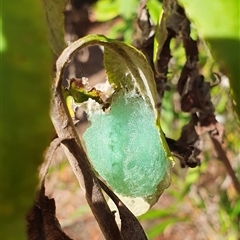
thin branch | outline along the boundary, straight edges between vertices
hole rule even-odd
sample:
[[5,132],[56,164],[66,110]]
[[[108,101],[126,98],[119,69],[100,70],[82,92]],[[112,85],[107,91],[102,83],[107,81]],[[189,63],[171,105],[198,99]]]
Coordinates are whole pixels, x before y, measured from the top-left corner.
[[234,171],[226,154],[226,152],[223,148],[221,143],[211,134],[210,135],[211,139],[215,149],[215,151],[219,160],[223,163],[228,173],[232,179],[234,187],[240,196],[240,183],[237,177],[236,176]]
[[39,185],[40,183],[39,190],[43,184],[44,185],[45,178],[52,161],[53,157],[54,154],[56,150],[60,145],[60,144],[62,141],[62,139],[56,138],[51,142],[51,144],[50,145],[45,152],[44,161],[40,167],[39,174],[39,180],[40,178]]

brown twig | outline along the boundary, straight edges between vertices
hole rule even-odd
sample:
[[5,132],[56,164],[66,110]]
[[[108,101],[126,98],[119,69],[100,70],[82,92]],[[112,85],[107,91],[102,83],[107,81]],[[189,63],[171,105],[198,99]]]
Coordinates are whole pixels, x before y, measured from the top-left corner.
[[215,151],[218,159],[223,163],[226,169],[226,170],[232,179],[233,184],[235,188],[239,195],[240,195],[240,183],[237,177],[236,176],[234,171],[226,154],[226,150],[224,150],[221,143],[211,134],[210,133],[211,140],[214,146]]
[[52,161],[54,154],[56,150],[60,145],[63,139],[55,138],[51,143],[50,145],[45,152],[44,161],[41,165],[39,171],[39,180],[40,178],[39,185],[39,190],[43,184],[44,185],[45,178]]

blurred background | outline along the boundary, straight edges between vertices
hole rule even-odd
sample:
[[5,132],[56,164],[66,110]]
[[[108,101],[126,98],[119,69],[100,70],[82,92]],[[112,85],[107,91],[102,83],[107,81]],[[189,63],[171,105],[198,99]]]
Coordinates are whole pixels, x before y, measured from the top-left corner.
[[[189,240],[220,240],[224,239],[233,240],[240,239],[240,199],[222,163],[216,158],[212,144],[206,133],[202,137],[201,156],[201,166],[191,169],[181,167],[177,158],[172,177],[172,183],[149,212],[139,217],[140,221],[146,232],[149,239],[160,240],[178,240],[182,239]],[[136,32],[136,22],[139,0],[103,0],[93,1],[73,0],[67,4],[65,12],[65,42],[69,43],[88,34],[103,34],[110,38],[118,39],[131,44]],[[76,240],[88,239],[95,240],[104,239],[98,226],[86,202],[71,168],[60,149],[58,149],[47,177],[46,188],[48,196],[55,198],[58,218],[63,229],[70,237]],[[184,49],[181,42],[175,39],[171,41],[172,58],[169,64],[169,78],[168,82],[169,90],[164,93],[161,117],[161,124],[166,136],[176,139],[180,136],[182,127],[189,121],[190,117],[188,113],[182,113],[180,106],[180,97],[177,92],[176,87],[182,68],[186,60]],[[237,117],[233,111],[230,96],[229,79],[223,75],[220,84],[212,88],[211,94],[217,120],[224,126],[224,146],[227,151],[227,155],[239,180],[240,177],[240,130]],[[78,53],[75,64],[70,69],[68,74],[77,77],[88,77],[91,84],[104,82],[106,77],[102,61],[102,50],[98,47],[91,47]],[[214,84],[215,78],[212,72],[220,72],[219,67],[212,57],[205,43],[198,35],[197,29],[192,25],[191,34],[193,38],[198,40],[199,54],[199,68],[208,83]],[[162,5],[161,1],[155,0],[149,0],[147,6],[154,26],[156,25]],[[79,109],[78,116],[80,120],[78,127],[79,134],[83,133],[86,122],[84,114]]]

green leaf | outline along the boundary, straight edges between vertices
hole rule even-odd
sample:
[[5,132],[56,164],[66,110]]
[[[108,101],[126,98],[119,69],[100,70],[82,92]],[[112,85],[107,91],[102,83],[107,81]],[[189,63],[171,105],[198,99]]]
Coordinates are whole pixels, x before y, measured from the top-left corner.
[[240,28],[239,13],[240,15],[239,1],[237,0],[228,1],[222,0],[214,0],[210,1],[206,0],[178,0],[180,4],[182,4],[185,9],[186,13],[189,17],[191,21],[195,24],[200,33],[204,38],[209,45],[212,54],[221,66],[222,71],[226,72],[229,78],[232,91],[233,98],[235,101],[234,106],[237,113],[240,118],[240,70],[239,66],[240,60]]
[[162,222],[158,224],[148,230],[147,231],[147,235],[148,239],[153,239],[153,238],[158,236],[162,234],[168,226],[172,225],[178,222],[179,220],[175,218],[172,218],[168,219],[161,221]]
[[154,40],[153,59],[155,71],[160,75],[157,64],[157,61],[159,57],[162,50],[164,44],[168,36],[168,33],[166,25],[168,19],[171,15],[172,9],[171,11],[172,0],[168,1],[164,1],[162,5],[162,10],[159,14],[160,18],[159,16],[157,27],[156,25],[156,31],[154,39]]
[[6,39],[3,33],[2,24],[2,16],[0,16],[0,52],[3,52],[6,48],[7,47],[6,44]]
[[109,21],[118,16],[119,14],[117,1],[107,0],[100,0],[96,2],[97,3],[93,5],[94,16],[98,22],[99,21],[102,22]]
[[117,2],[120,15],[125,19],[129,19],[133,17],[133,15],[136,15],[136,10],[138,6],[139,2],[138,0],[116,0],[116,2]]
[[176,209],[174,208],[168,208],[167,210],[161,209],[152,209],[148,211],[148,212],[143,215],[141,215],[141,216],[137,218],[142,221],[143,220],[152,220],[159,219],[164,217],[168,217],[173,214],[175,213]]
[[74,79],[69,80],[69,88],[65,90],[74,98],[74,99],[76,103],[81,103],[88,100],[89,98],[93,99],[99,103],[102,103],[102,99],[101,98],[102,92],[95,89],[96,88],[90,88],[89,90],[88,84],[86,84],[82,83],[82,79],[72,78]]
[[147,7],[150,14],[151,18],[156,26],[158,21],[159,20],[159,16],[161,13],[162,7],[162,3],[158,2],[160,1],[154,0],[150,0],[148,1],[147,2]]
[[[120,89],[123,86],[128,86],[129,90],[133,90],[134,86],[134,82],[130,81],[132,77],[127,65],[125,61],[122,61],[122,64],[119,64],[119,57],[113,58],[112,56],[114,55],[115,51],[111,49],[107,48],[104,51],[104,64],[105,68],[108,78],[109,83],[112,84],[113,84],[114,88]],[[116,74],[116,70],[120,73],[125,73],[123,74]]]
[[109,21],[118,16],[122,16],[124,20],[132,19],[134,14],[135,16],[136,14],[136,10],[139,3],[139,1],[135,0],[100,0],[93,6],[94,14],[96,15],[94,15],[97,21]]
[[42,160],[43,152],[47,145],[50,134],[51,126],[49,117],[50,79],[50,74],[52,63],[52,58],[47,45],[46,32],[44,26],[44,19],[41,2],[35,1],[19,0],[21,1],[6,1],[2,2],[3,9],[2,13],[3,35],[6,41],[6,45],[1,54],[1,151],[1,202],[1,238],[7,240],[17,239],[19,240],[26,239],[26,213],[32,205],[34,200],[36,187],[38,182],[37,169]]
[[199,177],[201,172],[200,172],[199,168],[192,168],[188,169],[188,175],[187,173],[186,177],[182,190],[181,195],[182,197],[186,195],[189,191],[192,185],[197,181]]
[[49,44],[51,48],[56,56],[59,56],[63,50],[66,46],[66,44],[64,40],[64,13],[66,5],[69,2],[66,0],[42,0],[44,9],[45,10],[46,20],[48,27],[48,38]]

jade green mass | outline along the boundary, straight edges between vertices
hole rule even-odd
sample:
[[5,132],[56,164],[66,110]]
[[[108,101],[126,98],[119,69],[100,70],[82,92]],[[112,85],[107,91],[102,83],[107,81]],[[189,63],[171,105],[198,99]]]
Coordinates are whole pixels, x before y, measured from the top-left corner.
[[95,113],[90,116],[91,125],[86,131],[83,136],[86,146],[88,155],[94,168],[98,173],[109,185],[114,191],[124,196],[135,197],[145,197],[153,195],[157,190],[158,185],[163,178],[167,169],[167,159],[163,148],[160,141],[159,133],[155,125],[155,118],[153,110],[147,105],[142,98],[125,94],[121,94],[114,98],[111,105],[111,109],[109,113]]

